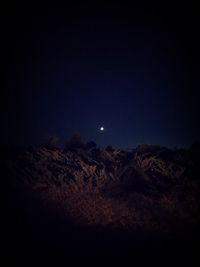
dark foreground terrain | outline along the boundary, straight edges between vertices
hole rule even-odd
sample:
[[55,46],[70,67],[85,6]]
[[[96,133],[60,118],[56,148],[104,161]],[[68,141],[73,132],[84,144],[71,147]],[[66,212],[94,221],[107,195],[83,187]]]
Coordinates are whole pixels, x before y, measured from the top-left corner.
[[91,142],[86,145],[79,147],[69,147],[64,150],[58,148],[45,146],[37,148],[3,148],[1,154],[2,181],[1,185],[3,200],[3,210],[1,218],[3,237],[3,251],[7,264],[14,259],[17,264],[19,262],[28,266],[32,263],[57,266],[71,266],[77,262],[90,264],[94,266],[99,264],[109,265],[118,263],[135,266],[141,265],[174,266],[198,266],[198,258],[200,211],[200,146],[196,142],[189,150],[177,149],[171,150],[163,147],[146,145],[142,145],[131,151],[125,151],[108,147],[104,150],[97,149],[95,144]]

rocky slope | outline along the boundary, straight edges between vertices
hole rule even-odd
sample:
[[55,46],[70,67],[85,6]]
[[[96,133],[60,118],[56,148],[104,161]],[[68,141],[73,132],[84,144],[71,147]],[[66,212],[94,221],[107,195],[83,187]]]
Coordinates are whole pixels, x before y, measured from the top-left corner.
[[177,232],[184,227],[190,229],[198,227],[200,221],[199,198],[199,159],[200,151],[197,145],[193,146],[189,151],[178,149],[171,150],[163,147],[146,145],[141,145],[131,151],[126,151],[110,148],[103,150],[93,147],[83,147],[64,150],[44,147],[23,149],[14,153],[9,152],[7,158],[4,153],[3,162],[11,184],[32,194],[48,208],[53,209],[61,216],[68,218],[81,225],[101,226],[114,229],[141,229],[145,231]]

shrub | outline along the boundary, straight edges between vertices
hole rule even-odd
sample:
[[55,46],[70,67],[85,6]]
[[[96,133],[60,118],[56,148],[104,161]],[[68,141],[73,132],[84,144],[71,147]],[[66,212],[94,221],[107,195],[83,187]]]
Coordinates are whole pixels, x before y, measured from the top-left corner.
[[108,145],[105,150],[108,152],[113,152],[114,150],[114,148],[110,145]]
[[101,158],[101,150],[98,148],[96,148],[92,150],[92,156],[95,158],[93,159],[100,160]]
[[96,148],[96,143],[93,141],[89,141],[91,142],[87,142],[86,147],[87,149],[91,149]]
[[58,144],[58,139],[59,141],[58,137],[57,137],[53,135],[47,135],[49,136],[45,136],[42,141],[40,146],[43,147],[47,148],[48,149],[52,149],[56,148]]
[[84,143],[83,143],[80,135],[78,134],[74,134],[70,139],[65,142],[65,149],[64,149],[65,151],[69,150],[73,150],[81,148],[84,148],[85,147]]

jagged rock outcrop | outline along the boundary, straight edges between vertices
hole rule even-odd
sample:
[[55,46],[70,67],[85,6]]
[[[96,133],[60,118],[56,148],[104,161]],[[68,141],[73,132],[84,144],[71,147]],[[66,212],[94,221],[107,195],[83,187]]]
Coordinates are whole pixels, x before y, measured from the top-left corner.
[[179,149],[171,150],[163,147],[155,146],[141,145],[131,151],[125,151],[118,149],[110,149],[100,150],[94,144],[84,147],[80,147],[72,150],[42,147],[25,149],[17,152],[11,159],[7,158],[4,163],[7,167],[7,171],[15,182],[20,183],[31,190],[34,194],[48,205],[54,207],[65,216],[69,216],[81,223],[95,225],[99,224],[107,226],[127,228],[141,227],[145,229],[171,229],[174,225],[179,226],[179,223],[196,225],[200,222],[199,203],[199,178],[196,170],[199,159],[199,152],[193,152]]

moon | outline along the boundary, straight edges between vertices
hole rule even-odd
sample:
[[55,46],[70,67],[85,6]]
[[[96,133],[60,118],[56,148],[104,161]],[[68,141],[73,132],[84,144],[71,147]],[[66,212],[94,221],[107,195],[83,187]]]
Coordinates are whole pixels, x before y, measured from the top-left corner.
[[100,128],[100,131],[104,131],[104,127],[102,125]]

